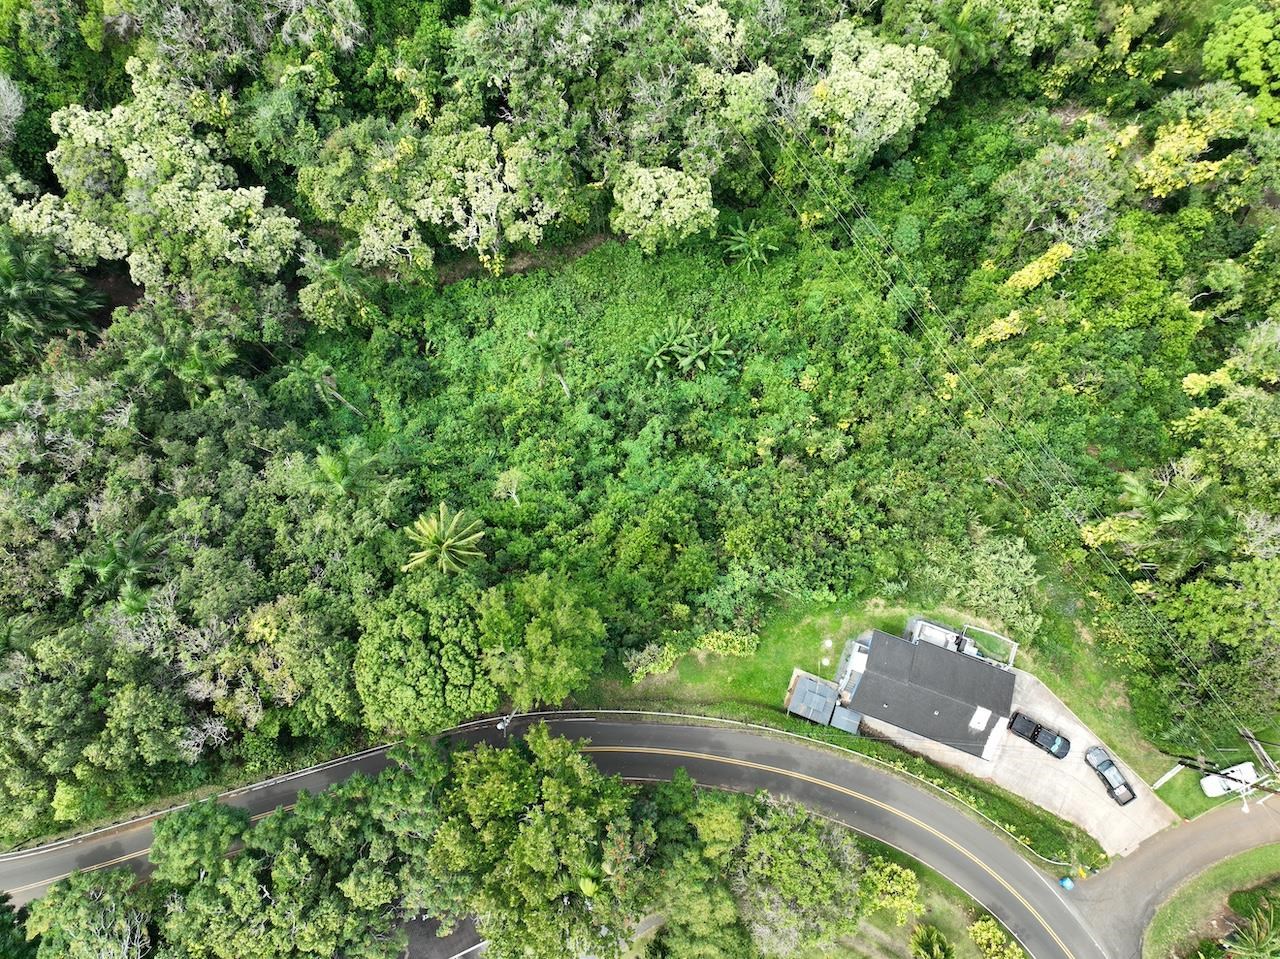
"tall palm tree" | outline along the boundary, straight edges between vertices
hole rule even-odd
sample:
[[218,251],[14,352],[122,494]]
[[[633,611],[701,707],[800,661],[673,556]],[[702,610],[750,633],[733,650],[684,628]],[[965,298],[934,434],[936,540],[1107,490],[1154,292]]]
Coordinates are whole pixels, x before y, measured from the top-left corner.
[[544,384],[547,377],[552,376],[559,382],[567,399],[571,395],[564,373],[564,362],[572,345],[572,340],[555,338],[545,331],[528,330],[526,335],[530,346],[530,351],[526,358],[526,364],[539,372],[539,386]]
[[1205,563],[1230,552],[1234,544],[1236,524],[1213,479],[1185,466],[1176,465],[1163,476],[1147,480],[1133,474],[1124,474],[1121,478],[1123,489],[1121,501],[1136,524],[1133,538],[1129,545],[1143,566],[1167,581],[1178,581]]
[[116,537],[84,557],[83,564],[93,572],[98,582],[96,593],[100,598],[116,598],[123,595],[137,596],[143,581],[160,566],[163,559],[166,536],[152,535],[148,523],[142,523],[124,536]]
[[101,296],[89,289],[83,277],[61,264],[47,245],[21,242],[7,228],[0,231],[0,342],[14,360],[38,355],[44,343],[50,338],[75,329],[90,329],[93,314],[104,305]]
[[963,68],[980,68],[986,65],[991,56],[985,38],[992,35],[991,15],[984,6],[975,7],[973,0],[966,0],[955,8],[949,3],[944,3],[937,12],[938,28],[937,35],[929,40],[935,49],[947,61],[954,73]]
[[421,547],[411,553],[408,561],[402,568],[402,573],[427,564],[434,564],[444,573],[458,573],[485,554],[475,545],[486,534],[480,521],[466,519],[465,510],[453,511],[442,501],[437,515],[422,514],[406,532],[409,539]]
[[348,251],[335,258],[326,258],[315,249],[304,255],[301,273],[310,281],[313,301],[325,304],[318,318],[322,323],[326,322],[336,325],[360,319],[369,305],[376,290],[376,284],[369,271],[358,264],[354,251]]
[[318,447],[312,474],[308,485],[311,492],[324,498],[354,498],[369,485],[378,457],[369,450],[363,437],[357,435],[348,438],[338,449],[331,451],[325,446]]

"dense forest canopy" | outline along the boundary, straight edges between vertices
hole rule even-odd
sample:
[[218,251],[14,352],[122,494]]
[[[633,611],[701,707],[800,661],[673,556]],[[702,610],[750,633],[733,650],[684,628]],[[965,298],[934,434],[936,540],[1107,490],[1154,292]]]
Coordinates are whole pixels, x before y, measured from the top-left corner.
[[[1280,278],[1277,8],[1269,2],[654,0],[631,2],[315,0],[1,0],[0,34],[0,840],[15,841],[212,779],[230,764],[252,773],[278,768],[299,750],[336,751],[356,738],[428,733],[483,712],[560,703],[605,669],[661,673],[685,649],[749,652],[762,616],[777,602],[905,593],[965,606],[1034,645],[1044,576],[1066,579],[1086,604],[1103,654],[1125,671],[1145,731],[1167,749],[1189,749],[1242,722],[1267,722],[1280,704]],[[506,277],[558,249],[563,266]]]

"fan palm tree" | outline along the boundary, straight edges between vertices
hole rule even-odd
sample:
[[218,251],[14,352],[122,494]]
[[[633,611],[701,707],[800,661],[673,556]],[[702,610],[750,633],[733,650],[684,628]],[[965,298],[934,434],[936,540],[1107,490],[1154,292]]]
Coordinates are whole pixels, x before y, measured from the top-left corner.
[[421,547],[411,553],[408,561],[402,568],[403,573],[423,565],[434,564],[444,573],[457,573],[485,554],[475,546],[485,533],[480,520],[467,520],[465,510],[453,511],[442,501],[437,515],[422,514],[406,532],[409,539]]
[[526,359],[526,365],[536,370],[539,375],[539,386],[543,385],[548,376],[554,377],[560,384],[567,399],[571,395],[564,373],[564,362],[573,342],[569,339],[557,339],[545,331],[529,330],[526,335],[530,345],[530,351]]
[[61,264],[47,245],[21,243],[8,229],[0,231],[0,341],[13,358],[37,356],[47,339],[74,329],[90,329],[93,314],[104,306],[101,297],[89,288],[83,277]]

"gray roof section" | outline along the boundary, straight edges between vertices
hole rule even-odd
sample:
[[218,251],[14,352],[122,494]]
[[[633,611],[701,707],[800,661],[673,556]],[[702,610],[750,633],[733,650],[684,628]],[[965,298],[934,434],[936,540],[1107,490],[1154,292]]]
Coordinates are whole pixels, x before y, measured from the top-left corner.
[[837,701],[837,693],[834,684],[824,682],[812,676],[802,675],[797,678],[795,687],[787,707],[789,712],[823,725],[829,724]]
[[862,715],[844,706],[836,706],[829,725],[858,735]]
[[[849,703],[851,709],[930,739],[981,757],[987,740],[996,723],[1011,714],[1015,678],[1013,673],[960,653],[926,643],[916,644],[879,630],[873,633],[866,670]],[[979,726],[972,725],[979,708],[989,712]]]

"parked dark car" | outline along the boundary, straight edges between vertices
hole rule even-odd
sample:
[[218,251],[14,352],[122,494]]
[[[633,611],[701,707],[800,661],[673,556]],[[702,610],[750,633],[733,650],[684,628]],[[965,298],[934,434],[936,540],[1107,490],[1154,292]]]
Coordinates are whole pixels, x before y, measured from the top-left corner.
[[1103,747],[1095,746],[1086,751],[1085,758],[1090,767],[1094,769],[1106,787],[1109,794],[1117,803],[1123,806],[1133,801],[1136,795],[1116,764]]
[[1014,712],[1008,723],[1008,728],[1016,735],[1027,740],[1056,758],[1061,759],[1066,757],[1070,750],[1070,741],[1055,731],[1045,727],[1021,712]]

